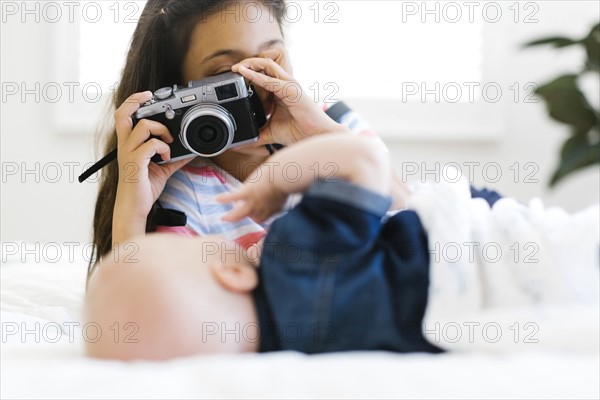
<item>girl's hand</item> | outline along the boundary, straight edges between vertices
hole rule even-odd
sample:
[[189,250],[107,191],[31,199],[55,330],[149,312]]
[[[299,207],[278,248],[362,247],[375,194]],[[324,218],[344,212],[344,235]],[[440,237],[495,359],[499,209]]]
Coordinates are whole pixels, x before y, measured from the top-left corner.
[[[166,127],[162,124],[155,121],[143,119],[133,128],[132,115],[139,109],[140,105],[152,98],[152,92],[135,93],[127,99],[114,113],[116,131],[118,139],[118,158],[119,174],[113,226],[113,241],[117,241],[114,235],[120,233],[115,231],[115,223],[119,222],[121,226],[131,225],[128,234],[120,235],[129,237],[134,234],[141,234],[145,232],[146,219],[153,205],[163,190],[167,180],[175,172],[189,162],[193,158],[160,165],[150,161],[155,154],[160,154],[162,159],[167,162],[170,158],[170,149],[167,143],[172,143],[174,139]],[[150,139],[151,134],[162,139],[154,138]],[[143,222],[143,231],[139,229]]]
[[[236,222],[248,216],[258,223],[262,223],[275,214],[282,211],[287,199],[288,195],[277,188],[275,184],[268,182],[268,180],[261,180],[254,182],[250,177],[243,186],[235,191],[217,196],[216,201],[223,203],[228,203],[235,202],[234,209],[223,215],[222,220],[228,222]],[[267,173],[259,168],[260,173]]]
[[232,71],[240,74],[256,86],[273,94],[273,104],[265,104],[265,112],[272,115],[266,125],[261,130],[260,139],[251,146],[260,146],[273,143],[289,145],[311,136],[329,132],[340,132],[348,130],[334,121],[304,92],[299,84],[292,76],[290,67],[284,50],[271,50],[261,54],[262,58],[250,58],[242,61],[232,67]]

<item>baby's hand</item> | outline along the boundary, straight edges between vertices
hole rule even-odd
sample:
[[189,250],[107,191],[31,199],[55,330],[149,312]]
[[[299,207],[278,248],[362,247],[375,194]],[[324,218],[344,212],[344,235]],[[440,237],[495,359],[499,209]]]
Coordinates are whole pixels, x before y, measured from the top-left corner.
[[217,202],[226,203],[235,202],[234,208],[222,217],[222,220],[228,222],[235,222],[247,217],[251,217],[256,223],[261,223],[282,210],[287,199],[287,195],[276,188],[276,185],[268,182],[249,182],[244,184],[241,188],[233,192],[220,195],[216,197]]

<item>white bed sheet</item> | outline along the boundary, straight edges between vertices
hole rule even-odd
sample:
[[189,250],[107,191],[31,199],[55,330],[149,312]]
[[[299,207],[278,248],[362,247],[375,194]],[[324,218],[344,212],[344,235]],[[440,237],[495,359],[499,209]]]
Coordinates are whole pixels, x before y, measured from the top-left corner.
[[[600,359],[597,351],[583,352],[555,352],[531,350],[508,354],[449,353],[442,355],[409,354],[403,355],[384,352],[357,352],[310,356],[290,352],[182,358],[165,362],[125,362],[97,360],[84,357],[80,330],[74,329],[72,343],[67,331],[57,334],[56,326],[63,327],[78,323],[85,278],[85,263],[80,260],[73,263],[22,263],[18,260],[9,260],[0,267],[2,339],[0,383],[0,397],[7,398],[277,398],[600,398]],[[24,327],[40,334],[38,338],[31,332],[24,339],[13,331]]]

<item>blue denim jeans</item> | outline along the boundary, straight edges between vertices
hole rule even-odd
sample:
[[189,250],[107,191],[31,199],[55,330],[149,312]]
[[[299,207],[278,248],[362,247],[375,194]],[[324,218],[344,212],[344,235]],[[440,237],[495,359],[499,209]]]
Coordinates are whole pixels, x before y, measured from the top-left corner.
[[255,295],[261,330],[261,351],[294,350],[306,353],[316,353],[351,350],[387,350],[401,352],[418,351],[439,352],[423,338],[420,327],[427,301],[429,266],[426,235],[416,213],[404,210],[382,223],[391,200],[342,180],[316,182],[306,193],[298,206],[273,223],[265,240],[259,272],[260,283]]

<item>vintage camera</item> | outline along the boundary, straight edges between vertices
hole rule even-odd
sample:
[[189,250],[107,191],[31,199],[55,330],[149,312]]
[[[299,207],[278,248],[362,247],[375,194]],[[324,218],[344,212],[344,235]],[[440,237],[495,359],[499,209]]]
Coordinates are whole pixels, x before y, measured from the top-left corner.
[[[171,161],[195,156],[214,157],[229,149],[258,140],[259,130],[267,121],[262,104],[252,86],[247,84],[241,75],[231,72],[226,72],[202,80],[190,81],[187,87],[164,87],[155,91],[152,99],[141,106],[133,116],[134,125],[142,119],[149,119],[160,122],[166,126],[174,138],[174,142],[169,145],[171,149]],[[152,160],[158,163],[164,163],[158,154]]]

